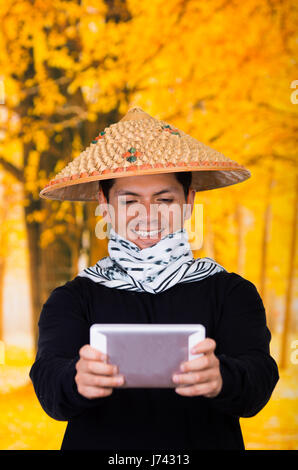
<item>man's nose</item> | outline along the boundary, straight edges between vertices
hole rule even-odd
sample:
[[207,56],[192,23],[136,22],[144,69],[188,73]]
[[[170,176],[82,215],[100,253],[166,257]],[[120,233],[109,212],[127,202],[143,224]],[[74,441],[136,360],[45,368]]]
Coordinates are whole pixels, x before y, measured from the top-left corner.
[[151,224],[156,223],[156,226],[160,220],[161,215],[159,211],[159,207],[158,204],[154,204],[152,201],[145,201],[141,203],[141,210],[139,211],[138,220],[141,223],[149,223]]
[[147,217],[149,217],[153,216],[158,213],[158,205],[153,203],[152,201],[144,201],[143,203]]

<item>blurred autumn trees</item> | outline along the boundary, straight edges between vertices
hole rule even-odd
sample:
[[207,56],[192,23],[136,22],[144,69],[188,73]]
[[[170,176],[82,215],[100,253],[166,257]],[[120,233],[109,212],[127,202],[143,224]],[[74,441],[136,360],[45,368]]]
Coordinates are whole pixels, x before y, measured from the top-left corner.
[[[94,232],[96,203],[46,201],[39,198],[39,191],[59,170],[83,150],[100,130],[121,118],[131,106],[138,105],[151,114],[169,122],[248,167],[253,177],[242,185],[198,194],[197,202],[204,203],[204,246],[194,256],[212,256],[230,271],[234,271],[255,282],[265,303],[274,310],[274,298],[285,295],[295,275],[294,251],[291,244],[297,225],[293,217],[297,164],[297,108],[291,99],[291,82],[296,79],[297,53],[297,7],[295,1],[253,0],[249,2],[216,0],[204,2],[182,0],[141,2],[137,0],[56,1],[42,0],[1,1],[0,56],[1,66],[0,79],[4,82],[5,100],[1,107],[0,163],[4,176],[2,183],[5,192],[13,179],[21,185],[24,197],[22,202],[29,251],[31,290],[35,329],[42,304],[53,288],[76,275],[84,231],[90,233],[89,266],[105,255],[106,244],[96,238]],[[289,306],[293,302],[294,290],[290,286]],[[274,316],[268,310],[269,320],[274,328]]]

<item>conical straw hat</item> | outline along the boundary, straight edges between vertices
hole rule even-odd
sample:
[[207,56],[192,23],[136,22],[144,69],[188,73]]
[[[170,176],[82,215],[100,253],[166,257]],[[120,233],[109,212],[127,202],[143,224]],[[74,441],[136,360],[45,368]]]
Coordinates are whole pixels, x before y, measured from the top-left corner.
[[244,181],[251,176],[251,172],[241,165],[164,121],[154,118],[138,107],[132,107],[119,122],[112,124],[99,133],[85,150],[58,173],[40,192],[40,197],[48,199],[79,201],[97,201],[98,185],[99,180],[129,176],[187,171],[191,171],[193,175],[192,186],[196,191],[203,191],[231,185]]

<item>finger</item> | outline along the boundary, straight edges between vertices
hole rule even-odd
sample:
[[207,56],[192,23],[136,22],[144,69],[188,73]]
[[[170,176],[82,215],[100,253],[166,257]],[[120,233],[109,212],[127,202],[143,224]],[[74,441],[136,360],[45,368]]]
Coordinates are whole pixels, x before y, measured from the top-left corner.
[[101,361],[107,360],[107,355],[98,350],[94,348],[89,345],[85,345],[80,349],[79,353],[80,357],[87,360],[103,360]]
[[186,396],[212,396],[217,385],[217,381],[210,381],[212,382],[208,382],[199,384],[191,385],[180,387],[175,388],[175,392],[181,395]]
[[88,374],[81,374],[78,380],[78,377],[75,381],[79,380],[80,384],[84,386],[101,387],[115,387],[123,385],[125,381],[125,379],[123,375],[119,375],[111,377],[98,375]]
[[76,368],[78,371],[97,375],[113,375],[118,373],[118,367],[117,365],[105,363],[100,361],[86,360],[83,359],[77,363]]
[[209,353],[214,351],[216,347],[216,342],[211,338],[207,338],[202,341],[198,343],[191,349],[191,353],[194,354],[205,353]]
[[[183,374],[175,374],[173,378],[174,383],[179,384],[189,384],[204,383],[212,381],[217,378],[218,374],[216,368],[211,368],[213,369],[203,370],[199,372],[195,371],[196,372],[190,372]],[[175,376],[178,379],[174,380]]]
[[213,367],[217,364],[218,360],[215,355],[212,353],[210,354],[205,354],[202,356],[193,360],[185,362],[181,364],[180,369],[183,372],[208,369]]
[[108,396],[113,392],[113,388],[101,388],[89,386],[78,386],[78,392],[85,397],[89,399],[91,399]]

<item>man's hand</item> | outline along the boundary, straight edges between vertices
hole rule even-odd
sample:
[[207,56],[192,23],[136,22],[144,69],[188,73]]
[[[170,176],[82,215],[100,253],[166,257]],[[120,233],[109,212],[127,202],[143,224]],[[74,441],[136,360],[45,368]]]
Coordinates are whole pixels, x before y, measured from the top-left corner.
[[[174,374],[173,381],[177,384],[188,384],[183,386],[179,386],[174,390],[179,394],[185,396],[197,396],[201,395],[207,397],[214,397],[218,395],[222,388],[222,379],[219,364],[219,360],[214,353],[216,346],[216,344],[214,340],[210,338],[205,339],[192,348],[191,353],[196,354],[203,353],[203,355],[190,361],[183,363],[185,367],[182,374]],[[174,378],[175,376],[178,377],[177,382]]]
[[[120,375],[113,375],[118,373],[118,367],[107,363],[107,356],[89,345],[84,345],[79,352],[80,358],[76,364],[76,368],[77,372],[75,377],[75,381],[77,385],[78,392],[86,398],[90,399],[109,396],[113,391],[113,387],[120,386],[124,383],[124,377]],[[121,382],[118,381],[122,378]]]

